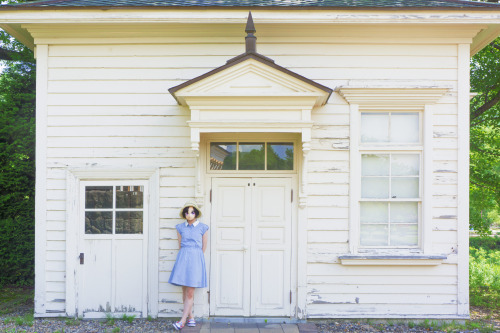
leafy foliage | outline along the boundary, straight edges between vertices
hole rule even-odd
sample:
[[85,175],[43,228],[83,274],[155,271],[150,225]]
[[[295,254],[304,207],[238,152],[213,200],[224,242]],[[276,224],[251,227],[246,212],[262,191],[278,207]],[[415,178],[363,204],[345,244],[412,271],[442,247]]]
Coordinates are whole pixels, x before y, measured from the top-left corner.
[[[8,63],[0,79],[0,286],[8,284],[23,285],[29,285],[33,283],[34,269],[34,216],[35,172],[35,67],[31,51],[23,50],[24,57],[31,55],[31,61],[26,62],[22,61]],[[18,47],[15,42],[11,48]]]
[[470,285],[470,299],[471,305],[491,308],[496,309],[500,308],[500,249],[490,249],[470,247],[470,261],[469,265]]
[[471,87],[473,91],[479,93],[471,100],[470,163],[470,225],[481,234],[488,234],[493,221],[491,215],[497,215],[500,211],[500,74],[500,39],[499,37],[472,58],[471,65]]

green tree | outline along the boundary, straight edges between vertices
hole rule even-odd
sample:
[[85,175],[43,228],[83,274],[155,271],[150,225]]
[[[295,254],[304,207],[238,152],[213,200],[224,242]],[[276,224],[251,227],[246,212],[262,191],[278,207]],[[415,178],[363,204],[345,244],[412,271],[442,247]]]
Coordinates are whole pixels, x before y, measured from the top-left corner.
[[497,38],[472,58],[471,63],[471,89],[478,94],[471,101],[470,126],[470,220],[471,227],[481,234],[488,234],[493,221],[492,216],[498,215],[500,204],[500,103],[500,38]]
[[7,284],[28,285],[33,284],[34,268],[34,203],[35,181],[35,62],[32,51],[12,38],[4,32],[0,30],[0,55],[4,68],[0,78],[0,286]]

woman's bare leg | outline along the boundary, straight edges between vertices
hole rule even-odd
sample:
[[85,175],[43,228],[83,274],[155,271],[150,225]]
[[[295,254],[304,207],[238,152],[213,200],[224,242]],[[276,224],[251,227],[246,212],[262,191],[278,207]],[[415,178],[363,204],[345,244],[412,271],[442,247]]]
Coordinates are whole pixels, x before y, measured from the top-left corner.
[[[182,288],[183,292],[183,304],[185,304],[186,300],[186,293],[187,287],[183,286]],[[191,311],[187,318],[188,319],[194,319],[194,316],[192,310],[193,307],[191,307]]]
[[185,324],[189,315],[190,319],[193,316],[192,311],[194,300],[194,294],[195,288],[193,287],[188,287],[182,286],[183,292],[183,297],[184,307],[183,314],[181,320],[182,323]]

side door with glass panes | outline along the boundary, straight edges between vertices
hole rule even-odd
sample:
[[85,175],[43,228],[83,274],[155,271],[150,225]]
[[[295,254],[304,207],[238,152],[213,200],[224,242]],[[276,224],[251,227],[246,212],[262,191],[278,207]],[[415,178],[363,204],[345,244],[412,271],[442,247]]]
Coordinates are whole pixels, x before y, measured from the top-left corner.
[[111,313],[116,316],[126,314],[142,318],[147,308],[147,227],[147,183],[142,181],[124,182],[113,181],[109,182],[94,182],[81,182],[81,198],[80,203],[81,211],[79,225],[79,285],[78,302],[79,315],[88,318],[99,318]]

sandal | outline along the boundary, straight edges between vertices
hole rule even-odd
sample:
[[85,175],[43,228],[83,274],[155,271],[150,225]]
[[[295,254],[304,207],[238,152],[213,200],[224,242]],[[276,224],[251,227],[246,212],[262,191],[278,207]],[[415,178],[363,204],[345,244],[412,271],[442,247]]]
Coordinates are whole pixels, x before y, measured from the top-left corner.
[[184,324],[180,321],[176,322],[173,325],[173,326],[177,331],[181,330],[184,326]]
[[194,318],[192,318],[187,321],[187,326],[190,327],[194,327],[196,326],[196,322]]

